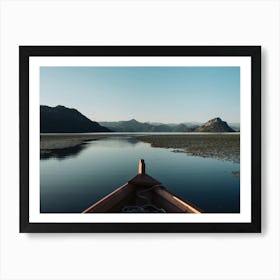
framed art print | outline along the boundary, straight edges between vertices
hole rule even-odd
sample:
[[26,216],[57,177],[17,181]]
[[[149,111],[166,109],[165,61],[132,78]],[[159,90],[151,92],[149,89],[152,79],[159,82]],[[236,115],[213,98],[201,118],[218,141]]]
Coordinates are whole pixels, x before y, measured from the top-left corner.
[[20,103],[20,232],[261,232],[261,46],[19,46]]

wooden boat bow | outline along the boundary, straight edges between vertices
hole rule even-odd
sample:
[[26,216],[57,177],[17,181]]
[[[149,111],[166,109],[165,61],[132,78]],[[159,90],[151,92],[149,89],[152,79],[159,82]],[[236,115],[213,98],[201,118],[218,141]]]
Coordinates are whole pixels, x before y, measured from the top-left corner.
[[188,202],[170,192],[157,180],[146,174],[146,168],[144,160],[142,158],[139,162],[138,171],[137,175],[125,184],[103,198],[86,209],[81,213],[194,213],[198,214],[202,212],[200,209]]

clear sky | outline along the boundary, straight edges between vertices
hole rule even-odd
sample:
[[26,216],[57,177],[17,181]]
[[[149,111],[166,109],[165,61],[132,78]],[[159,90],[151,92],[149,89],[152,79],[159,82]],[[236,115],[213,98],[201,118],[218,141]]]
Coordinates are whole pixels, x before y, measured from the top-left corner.
[[40,104],[51,106],[61,105],[76,109],[89,118],[96,121],[115,121],[135,119],[139,121],[145,121],[169,123],[178,123],[192,121],[205,122],[212,118],[219,117],[228,122],[240,122],[240,67],[235,67],[40,67]]

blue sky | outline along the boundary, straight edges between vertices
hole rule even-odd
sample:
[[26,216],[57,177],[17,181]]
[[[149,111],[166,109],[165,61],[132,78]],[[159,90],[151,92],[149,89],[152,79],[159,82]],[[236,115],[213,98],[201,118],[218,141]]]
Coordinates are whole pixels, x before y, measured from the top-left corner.
[[178,123],[191,121],[204,122],[215,117],[219,117],[228,122],[240,122],[240,67],[235,67],[40,67],[40,104],[50,106],[63,105],[71,108],[75,108],[92,120],[99,121],[111,121],[128,120],[133,118],[139,121],[145,121],[169,123]]

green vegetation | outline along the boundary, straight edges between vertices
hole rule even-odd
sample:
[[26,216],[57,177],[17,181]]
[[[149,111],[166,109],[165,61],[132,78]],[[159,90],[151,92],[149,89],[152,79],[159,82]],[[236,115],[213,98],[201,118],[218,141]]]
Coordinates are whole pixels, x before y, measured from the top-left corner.
[[240,162],[240,134],[198,134],[200,135],[191,134],[189,135],[160,135],[138,136],[137,139],[144,142],[150,143],[153,147],[170,148],[176,149],[173,152],[184,152],[191,155],[205,157],[210,157],[219,159],[226,160],[238,163]]

